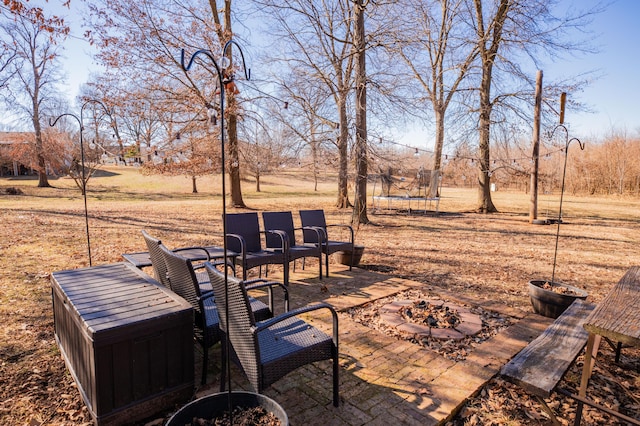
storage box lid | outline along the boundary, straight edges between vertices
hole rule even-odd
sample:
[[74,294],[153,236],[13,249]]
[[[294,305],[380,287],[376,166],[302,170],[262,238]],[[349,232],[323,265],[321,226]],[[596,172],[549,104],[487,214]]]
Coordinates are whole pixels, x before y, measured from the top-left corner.
[[98,333],[164,316],[191,311],[191,305],[183,299],[163,287],[152,278],[127,263],[124,262],[71,270],[60,271],[52,273],[52,287],[57,287],[65,294],[64,303],[70,304],[69,308],[75,310],[87,331],[94,335]]

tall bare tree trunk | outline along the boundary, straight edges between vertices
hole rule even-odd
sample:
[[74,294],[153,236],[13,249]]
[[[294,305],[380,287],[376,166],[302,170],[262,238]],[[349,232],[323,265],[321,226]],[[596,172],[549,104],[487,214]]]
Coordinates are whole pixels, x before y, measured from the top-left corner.
[[476,11],[478,44],[482,66],[482,75],[479,94],[479,147],[480,153],[477,188],[478,192],[478,202],[477,211],[483,213],[498,212],[491,199],[490,182],[490,133],[492,104],[491,96],[492,73],[498,49],[502,40],[502,32],[508,13],[511,0],[500,0],[495,14],[488,27],[485,27],[482,6],[482,0],[474,0]]
[[540,131],[541,108],[542,98],[542,88],[543,74],[542,70],[538,70],[537,75],[536,84],[534,116],[533,139],[532,143],[533,145],[532,153],[533,163],[533,167],[530,179],[530,199],[529,220],[531,224],[537,219],[538,211],[538,187],[539,165],[539,153]]
[[446,107],[441,108],[439,107],[434,107],[435,117],[435,123],[436,131],[434,161],[434,166],[430,178],[429,197],[437,197],[439,194],[439,183],[442,165],[442,156],[444,141],[445,115]]
[[[460,17],[465,3],[454,0],[443,0],[439,2],[426,2],[422,0],[407,1],[399,5],[402,16],[407,15],[414,28],[408,32],[406,40],[397,47],[393,44],[391,51],[398,54],[409,67],[413,76],[421,85],[427,96],[435,118],[435,145],[434,162],[429,184],[429,197],[439,196],[439,187],[442,165],[442,157],[445,133],[445,120],[447,109],[458,92],[478,54],[477,42],[472,44],[471,40],[460,43],[459,38],[460,27],[466,27],[467,23]],[[413,51],[423,52],[415,58]]]
[[48,180],[42,136],[39,113],[39,102],[40,98],[39,96],[40,78],[36,67],[34,67],[34,94],[32,98],[33,112],[32,120],[34,128],[36,152],[38,165],[38,187],[49,187],[51,186]]
[[[238,144],[237,131],[237,116],[235,113],[227,114],[226,125],[227,123],[227,150],[229,157],[229,162],[228,166],[231,190],[231,205],[234,207],[242,208],[246,207],[242,197],[240,173]],[[229,97],[229,104],[227,108],[232,109],[235,104],[234,96],[233,95]]]
[[312,140],[310,145],[311,149],[313,165],[312,165],[314,184],[314,192],[318,191],[319,170],[318,163],[318,156],[319,158],[318,149],[318,142],[316,139],[316,129],[314,125],[311,129]]
[[354,33],[354,45],[356,54],[355,77],[356,91],[355,89],[356,107],[355,115],[356,129],[356,179],[355,184],[356,190],[354,202],[352,222],[355,224],[369,223],[367,212],[367,199],[368,156],[367,139],[367,108],[366,55],[364,13],[365,7],[362,0],[354,0],[354,7],[355,24]]
[[347,208],[351,206],[348,195],[348,131],[347,120],[346,97],[343,92],[341,93],[338,103],[340,122],[340,133],[338,141],[339,163],[338,190],[338,197],[336,207],[341,208]]
[[[231,206],[241,208],[246,207],[242,196],[237,131],[237,107],[233,85],[225,85],[229,87],[222,88],[219,90],[225,90],[226,99],[225,116],[227,136],[228,172],[229,173],[231,197]],[[223,17],[223,26],[218,13],[222,10],[217,6],[217,0],[209,0],[209,5],[211,9],[214,21],[217,25],[217,33],[221,48],[233,37],[231,17],[231,0],[224,0]],[[228,49],[227,55],[232,65],[233,61],[232,49]]]
[[490,183],[490,117],[491,105],[489,99],[489,89],[485,87],[488,83],[490,87],[490,70],[486,79],[483,71],[483,80],[481,84],[481,96],[479,126],[479,148],[480,154],[477,186],[478,192],[478,202],[477,211],[481,213],[487,213],[498,212],[493,203],[491,198]]
[[[240,208],[246,207],[242,196],[240,172],[239,152],[237,130],[237,101],[231,85],[225,88],[228,100],[228,104],[227,108],[229,112],[227,122],[228,150],[231,163],[229,169],[231,192],[231,198],[232,206]],[[232,35],[231,14],[231,0],[225,0],[224,21],[225,19],[225,33]],[[230,62],[232,65],[232,53],[229,49],[229,56]],[[221,42],[225,43],[227,40],[221,38]]]

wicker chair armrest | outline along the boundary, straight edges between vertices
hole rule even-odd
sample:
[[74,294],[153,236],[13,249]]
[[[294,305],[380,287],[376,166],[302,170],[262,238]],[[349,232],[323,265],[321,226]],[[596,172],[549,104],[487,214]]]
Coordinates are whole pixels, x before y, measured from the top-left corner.
[[259,231],[263,234],[273,234],[279,236],[281,243],[280,248],[272,248],[269,250],[282,250],[283,252],[287,252],[289,247],[289,240],[288,236],[286,232],[281,230],[265,230],[263,231]]
[[317,226],[307,226],[302,228],[305,230],[315,231],[317,234],[318,239],[317,241],[323,244],[328,240],[326,231],[323,227]]
[[299,228],[294,228],[304,231],[312,231],[316,232],[317,236],[317,241],[322,243],[327,240],[326,234],[325,230],[321,227],[313,226],[304,226]]
[[[237,234],[228,233],[226,234],[225,235],[225,239],[233,239],[237,240],[240,245],[240,254],[242,259],[242,263],[245,264],[246,260],[246,243],[244,239],[241,235]],[[227,243],[228,245],[228,240]]]
[[203,301],[214,297],[214,292],[212,291],[207,291],[203,293],[202,293],[198,299],[198,301]]
[[298,231],[302,232],[307,228],[303,227],[296,227],[292,228],[293,235],[294,233],[295,235],[296,231]]
[[175,249],[171,250],[175,253],[178,253],[182,251],[193,250],[199,250],[203,252],[206,258],[206,262],[210,260],[210,255],[206,248],[199,246],[193,246],[189,247],[182,247]]
[[282,289],[283,293],[284,305],[284,311],[287,312],[289,311],[289,295],[288,290],[284,284],[279,282],[262,279],[257,279],[244,281],[244,285],[247,292],[256,289],[267,288],[270,312],[274,312],[273,308],[274,304],[273,287],[276,286]]
[[258,333],[284,320],[304,313],[322,309],[327,309],[332,313],[333,331],[333,341],[336,346],[338,345],[338,317],[334,308],[330,305],[326,303],[318,303],[316,304],[299,308],[289,311],[267,320],[262,321],[256,324],[252,331],[254,333]]
[[353,245],[354,241],[354,233],[353,229],[350,225],[344,224],[329,224],[331,225],[327,225],[327,227],[338,227],[348,229],[350,232],[350,241]]

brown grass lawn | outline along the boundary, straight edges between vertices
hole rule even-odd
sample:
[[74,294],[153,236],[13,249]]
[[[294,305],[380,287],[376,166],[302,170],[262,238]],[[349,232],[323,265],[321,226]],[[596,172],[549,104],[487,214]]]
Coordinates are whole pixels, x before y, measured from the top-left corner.
[[[88,266],[82,197],[70,179],[51,180],[54,188],[35,188],[36,181],[0,178],[0,219],[2,223],[0,243],[0,375],[0,424],[80,424],[90,420],[60,357],[53,335],[49,273],[58,270]],[[528,220],[529,194],[499,191],[492,194],[501,214],[479,215],[472,212],[476,198],[475,190],[444,187],[439,215],[369,214],[372,223],[357,230],[357,241],[366,246],[363,265],[394,276],[404,277],[479,299],[493,299],[510,306],[528,309],[527,280],[551,278],[557,226],[529,225]],[[221,204],[218,178],[199,179],[200,194],[191,194],[191,180],[187,178],[146,177],[129,168],[106,169],[105,176],[95,177],[88,184],[89,223],[94,265],[119,261],[121,253],[146,249],[139,230],[146,229],[158,236],[169,246],[221,244]],[[630,266],[640,264],[640,199],[583,197],[565,194],[557,257],[556,280],[587,289],[591,300],[597,302]],[[243,182],[244,200],[254,210],[290,210],[295,213],[302,208],[324,208],[331,223],[349,222],[351,212],[334,209],[336,182],[331,176],[324,176],[317,192],[313,192],[313,181],[300,171],[263,178],[261,193],[255,193],[253,182]],[[559,194],[541,195],[539,205],[540,217],[557,215]],[[7,187],[19,188],[23,195],[4,195]]]

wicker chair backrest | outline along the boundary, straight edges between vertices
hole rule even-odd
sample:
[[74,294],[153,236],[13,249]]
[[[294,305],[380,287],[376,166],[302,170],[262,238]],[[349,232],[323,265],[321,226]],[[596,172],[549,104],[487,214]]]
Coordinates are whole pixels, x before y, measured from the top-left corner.
[[225,275],[207,263],[206,266],[215,295],[215,301],[220,321],[220,327],[223,332],[228,334],[229,340],[238,359],[247,377],[254,387],[258,389],[261,375],[260,356],[257,334],[252,331],[255,324],[255,320],[246,290],[242,281],[232,276],[226,277],[227,285],[225,285]]
[[[319,227],[323,229],[325,233],[325,236],[328,240],[327,228],[324,211],[320,209],[316,210],[300,210],[299,212],[301,223],[303,227]],[[308,230],[304,230],[303,233],[304,243],[317,243],[318,237],[317,233],[313,231]]]
[[167,275],[172,291],[180,296],[189,302],[197,313],[202,313],[202,308],[200,298],[200,288],[190,260],[169,250],[163,244],[160,247],[168,273]]
[[[264,227],[265,230],[281,230],[286,232],[289,242],[290,247],[295,247],[295,236],[292,212],[263,212],[262,215]],[[266,234],[266,243],[267,247],[281,247],[281,240],[277,235],[271,234]]]
[[[255,212],[250,212],[246,213],[240,213],[226,214],[226,232],[229,234],[237,234],[242,236],[245,241],[247,252],[260,252],[262,249],[261,245],[259,221],[258,220],[258,214]],[[235,239],[228,239],[228,249],[237,252],[242,252],[241,247],[239,247]]]
[[145,240],[149,253],[155,277],[163,286],[170,288],[170,284],[167,278],[167,270],[160,247],[162,244],[160,240],[149,235],[146,231],[142,230],[142,234]]

